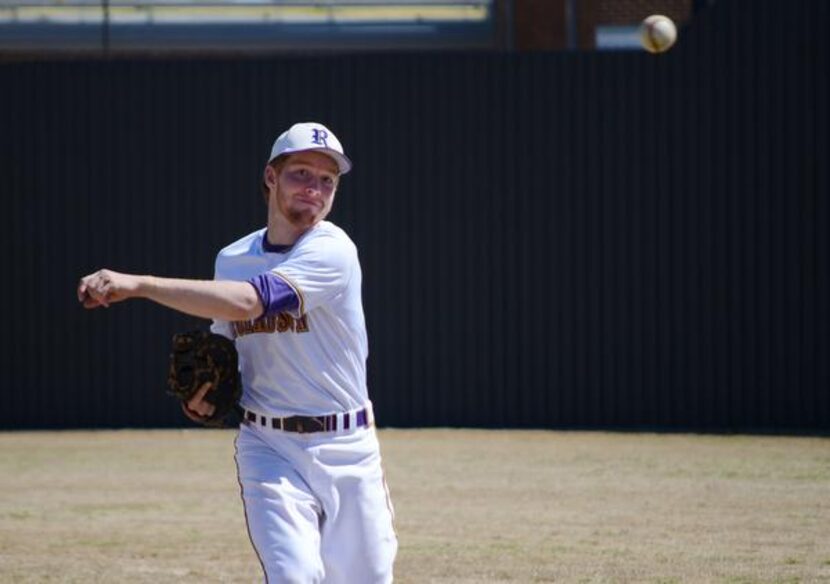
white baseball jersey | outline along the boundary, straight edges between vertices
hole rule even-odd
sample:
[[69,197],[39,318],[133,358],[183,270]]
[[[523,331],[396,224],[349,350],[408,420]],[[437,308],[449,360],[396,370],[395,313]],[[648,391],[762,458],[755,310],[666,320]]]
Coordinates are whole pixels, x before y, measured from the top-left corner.
[[296,415],[314,416],[357,409],[369,403],[366,384],[367,339],[361,297],[362,274],[355,245],[344,231],[330,222],[322,221],[300,237],[292,247],[276,252],[266,250],[266,228],[256,231],[223,248],[216,258],[215,279],[244,281],[269,271],[288,283],[300,301],[297,310],[240,322],[214,321],[211,330],[236,341],[244,390],[240,404],[245,409],[277,417]]

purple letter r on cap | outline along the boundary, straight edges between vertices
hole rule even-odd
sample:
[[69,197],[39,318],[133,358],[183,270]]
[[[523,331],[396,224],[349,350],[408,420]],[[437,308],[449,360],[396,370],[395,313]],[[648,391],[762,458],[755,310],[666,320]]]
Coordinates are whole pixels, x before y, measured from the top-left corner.
[[317,129],[313,129],[312,132],[313,132],[312,141],[315,144],[321,145],[327,148],[328,146],[326,142],[327,134],[326,130]]

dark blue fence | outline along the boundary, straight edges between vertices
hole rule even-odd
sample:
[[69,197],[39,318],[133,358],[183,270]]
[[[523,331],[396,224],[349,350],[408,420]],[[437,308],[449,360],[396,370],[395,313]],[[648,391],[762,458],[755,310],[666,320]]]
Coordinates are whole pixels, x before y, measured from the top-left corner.
[[0,190],[7,205],[0,243],[10,252],[5,289],[2,428],[168,426],[184,423],[173,401],[163,395],[169,340],[174,331],[203,324],[145,302],[89,313],[78,307],[73,293],[79,276],[101,266],[160,275],[210,278],[214,253],[225,243],[264,224],[265,212],[258,190],[260,172],[274,136],[294,121],[317,119],[335,129],[355,162],[355,171],[344,179],[332,219],[348,230],[360,248],[370,345],[370,386],[381,425],[422,426],[641,428],[731,431],[825,431],[830,427],[828,185],[828,4],[801,2],[719,2],[682,30],[679,45],[663,56],[634,53],[449,53],[172,60],[154,59],[1,63],[0,72]]

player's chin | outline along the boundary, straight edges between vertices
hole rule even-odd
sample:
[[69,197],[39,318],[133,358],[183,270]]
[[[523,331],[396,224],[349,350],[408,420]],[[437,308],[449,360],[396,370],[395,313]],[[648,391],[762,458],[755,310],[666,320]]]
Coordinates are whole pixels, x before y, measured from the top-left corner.
[[297,227],[309,228],[324,219],[327,214],[324,209],[297,209],[290,213],[289,219],[292,224]]

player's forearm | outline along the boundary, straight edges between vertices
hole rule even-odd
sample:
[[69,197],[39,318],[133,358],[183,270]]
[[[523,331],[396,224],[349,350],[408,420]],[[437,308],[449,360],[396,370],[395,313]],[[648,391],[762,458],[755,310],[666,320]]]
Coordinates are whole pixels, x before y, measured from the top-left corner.
[[199,317],[233,321],[257,318],[262,312],[262,304],[256,291],[252,285],[246,282],[178,279],[149,276],[140,276],[137,295],[184,313]]

